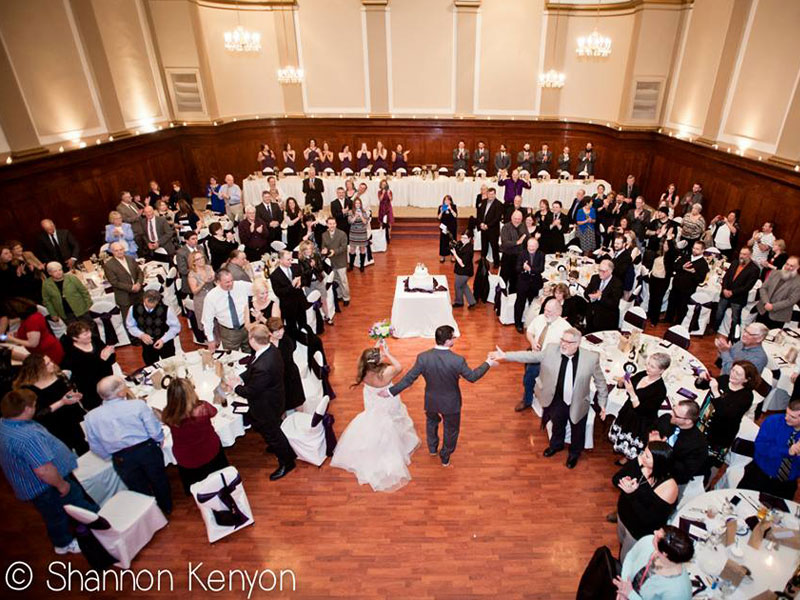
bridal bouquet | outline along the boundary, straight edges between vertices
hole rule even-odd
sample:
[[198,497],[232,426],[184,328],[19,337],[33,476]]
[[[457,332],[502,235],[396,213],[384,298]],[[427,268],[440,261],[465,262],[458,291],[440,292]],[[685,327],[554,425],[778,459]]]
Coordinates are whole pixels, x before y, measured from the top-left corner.
[[393,336],[395,330],[388,319],[386,320],[380,321],[373,324],[368,331],[368,336],[372,339],[384,339]]

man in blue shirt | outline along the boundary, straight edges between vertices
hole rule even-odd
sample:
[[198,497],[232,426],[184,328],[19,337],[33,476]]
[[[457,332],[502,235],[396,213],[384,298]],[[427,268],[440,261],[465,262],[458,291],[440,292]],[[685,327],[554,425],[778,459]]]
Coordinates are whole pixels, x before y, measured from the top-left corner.
[[772,415],[766,418],[760,428],[755,443],[754,460],[746,466],[744,476],[737,487],[764,492],[789,500],[793,499],[797,489],[797,481],[800,476],[800,397],[791,400],[784,415]]
[[31,502],[44,518],[47,531],[57,554],[80,553],[80,549],[71,532],[69,518],[63,508],[67,503],[95,512],[100,508],[87,496],[80,484],[71,473],[77,466],[76,456],[63,443],[47,431],[44,427],[32,420],[36,409],[36,394],[30,390],[22,389],[7,393],[0,404],[0,466],[18,499]]
[[96,388],[103,403],[85,415],[84,424],[90,450],[104,459],[112,458],[115,471],[130,490],[155,497],[158,505],[165,514],[170,514],[172,507],[171,491],[165,469],[161,445],[164,439],[163,427],[149,406],[143,400],[127,398],[127,386],[122,378],[115,376],[102,378]]

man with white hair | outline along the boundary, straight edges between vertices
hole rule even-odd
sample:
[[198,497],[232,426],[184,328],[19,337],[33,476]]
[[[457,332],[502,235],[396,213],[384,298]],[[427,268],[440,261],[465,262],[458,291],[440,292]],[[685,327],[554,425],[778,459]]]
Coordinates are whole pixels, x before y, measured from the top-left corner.
[[163,427],[149,406],[142,400],[128,397],[127,385],[121,377],[111,376],[101,379],[97,386],[97,391],[103,403],[86,414],[84,424],[90,450],[103,459],[111,458],[116,472],[130,490],[155,497],[158,505],[165,514],[170,514],[172,507],[171,491],[165,469],[163,453],[161,448],[164,438]]
[[733,344],[724,337],[718,335],[715,339],[715,345],[718,349],[721,361],[721,375],[728,375],[735,361],[745,360],[751,362],[760,374],[767,365],[768,358],[763,346],[763,342],[769,332],[768,327],[761,323],[751,323],[743,329],[741,340]]
[[256,261],[261,259],[262,255],[269,252],[270,236],[268,224],[256,216],[256,208],[250,204],[244,209],[245,218],[239,223],[238,230],[241,243],[244,245],[246,257],[250,261]]
[[[533,319],[527,329],[526,334],[532,352],[539,352],[549,344],[559,344],[563,333],[572,326],[562,316],[562,305],[557,299],[551,298],[545,305],[542,312]],[[534,387],[540,371],[540,363],[527,363],[523,378],[524,392],[523,397],[519,404],[515,407],[515,411],[522,412],[532,406]]]
[[316,176],[316,170],[312,165],[309,169],[307,178],[303,180],[302,190],[305,196],[305,205],[311,207],[311,211],[315,213],[322,210],[323,205],[323,199],[324,185],[322,179]]
[[566,466],[570,469],[574,468],[584,447],[586,425],[594,394],[589,383],[594,380],[599,405],[604,412],[608,396],[608,390],[598,354],[587,350],[580,350],[582,335],[576,328],[569,328],[562,333],[559,344],[551,343],[538,352],[521,351],[505,353],[499,348],[489,356],[489,360],[540,364],[540,373],[535,386],[535,396],[542,409],[542,424],[552,421],[552,433],[548,447],[544,450],[543,455],[549,457],[564,449],[567,423],[571,426],[571,441]]
[[800,277],[798,277],[798,268],[800,264],[800,258],[796,256],[790,256],[780,271],[772,272],[758,291],[759,300],[756,306],[758,313],[757,321],[764,324],[770,329],[781,329],[791,318],[793,306],[800,301]]
[[43,304],[47,309],[51,318],[56,322],[60,320],[68,323],[86,316],[92,304],[90,294],[85,286],[78,277],[69,273],[65,274],[62,265],[57,262],[48,262],[46,268],[49,277],[42,284],[42,294]]
[[53,221],[49,219],[43,219],[40,223],[42,230],[38,237],[36,254],[39,259],[46,263],[55,261],[65,265],[71,270],[79,258],[80,248],[72,233],[65,229],[57,229]]
[[775,241],[775,236],[773,232],[773,223],[768,221],[763,224],[761,229],[754,232],[747,244],[748,247],[752,248],[752,260],[759,269],[763,268],[763,263],[768,259],[770,251]]
[[518,259],[521,253],[525,239],[522,230],[522,225],[523,217],[521,211],[514,211],[511,216],[510,221],[505,223],[500,230],[500,247],[502,256],[499,274],[506,284],[506,288],[509,294],[516,293],[517,273],[516,268]]
[[113,256],[104,263],[105,277],[113,289],[115,302],[120,309],[124,318],[126,317],[130,306],[141,300],[144,277],[144,273],[139,267],[137,262],[131,257],[126,255],[124,246],[118,242],[113,242],[109,248]]
[[601,261],[598,270],[598,274],[593,275],[584,293],[585,298],[589,303],[586,319],[587,327],[587,333],[606,330],[617,330],[619,326],[619,308],[623,293],[623,283],[613,275],[614,264],[609,258]]
[[226,215],[231,221],[235,221],[241,218],[243,214],[242,203],[242,192],[240,187],[234,182],[234,178],[232,174],[225,175],[225,183],[220,187],[219,196],[224,200],[226,209]]

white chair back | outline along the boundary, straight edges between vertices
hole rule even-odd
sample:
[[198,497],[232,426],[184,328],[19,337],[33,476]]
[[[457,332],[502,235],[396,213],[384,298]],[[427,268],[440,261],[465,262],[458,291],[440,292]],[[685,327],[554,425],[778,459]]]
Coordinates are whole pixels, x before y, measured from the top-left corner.
[[90,308],[89,313],[97,325],[101,339],[108,345],[113,345],[117,347],[129,345],[130,341],[127,331],[124,326],[123,319],[120,308],[112,301],[97,300]]
[[674,325],[665,332],[664,340],[674,344],[684,349],[688,350],[690,343],[690,338],[688,330],[681,325]]
[[254,523],[253,514],[239,474],[235,467],[229,466],[211,474],[205,479],[192,485],[190,491],[200,511],[206,527],[209,544],[214,542]]
[[89,525],[95,522],[100,516],[96,513],[84,508],[68,504],[63,506],[65,511],[71,518],[85,525]]
[[622,331],[643,331],[646,321],[646,312],[640,307],[636,307],[634,306],[624,313],[622,327]]

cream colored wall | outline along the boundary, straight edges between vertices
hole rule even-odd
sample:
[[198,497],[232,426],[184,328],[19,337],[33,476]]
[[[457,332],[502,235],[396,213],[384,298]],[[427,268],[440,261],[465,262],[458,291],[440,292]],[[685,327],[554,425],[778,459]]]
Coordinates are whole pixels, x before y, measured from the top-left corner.
[[800,2],[787,2],[783,0],[758,0],[743,52],[736,82],[723,115],[722,139],[771,152],[777,145],[788,108],[797,89],[798,74],[800,70],[800,54],[797,50],[796,36],[800,18]]
[[8,142],[1,127],[0,130],[0,154],[7,153],[11,150],[8,144]]
[[706,0],[694,4],[691,10],[680,60],[676,67],[676,74],[672,96],[671,107],[666,116],[666,123],[675,127],[699,133],[704,125],[717,74],[733,6],[731,0]]
[[544,0],[483,0],[480,11],[478,33],[476,92],[475,114],[502,114],[510,112],[517,114],[536,114],[538,89],[538,75],[541,47]]
[[[602,17],[598,29],[601,34],[612,37],[612,51],[610,56],[604,59],[589,59],[578,57],[575,51],[578,37],[590,34],[595,25],[596,17],[594,13],[574,13],[568,16],[560,15],[559,36],[565,35],[563,55],[556,60],[567,77],[565,87],[560,90],[555,116],[616,122],[620,114],[627,64],[634,25],[634,13]],[[550,14],[549,19],[555,21],[555,16]],[[552,92],[543,90],[543,94]]]
[[45,0],[6,0],[0,3],[0,35],[11,60],[18,84],[41,142],[50,143],[105,132],[105,127],[93,96],[91,84],[85,71],[67,5],[63,1]]
[[349,0],[300,0],[297,14],[299,21],[301,59],[306,75],[304,102],[306,113],[355,113],[364,114],[369,113],[364,64],[364,33],[360,3]]
[[399,114],[452,114],[454,110],[454,49],[454,9],[452,0],[393,0],[389,5],[388,15],[390,40],[389,49],[390,77],[390,111]]
[[283,114],[282,92],[276,78],[276,72],[279,66],[275,38],[275,20],[280,18],[280,13],[260,11],[244,11],[240,14],[241,24],[247,29],[261,32],[262,50],[258,53],[238,53],[225,50],[223,43],[223,33],[237,27],[237,15],[235,11],[200,6],[199,13],[203,44],[207,52],[219,114],[222,118],[253,115]]
[[192,8],[189,2],[176,2],[172,0],[146,0],[149,4],[158,45],[159,52],[164,68],[198,68],[199,62],[197,43],[193,34],[190,12]]
[[109,64],[126,127],[134,127],[163,120],[165,116],[159,99],[160,85],[152,68],[145,38],[146,29],[141,21],[137,3],[126,0],[93,0],[92,4],[101,34],[104,48]]

